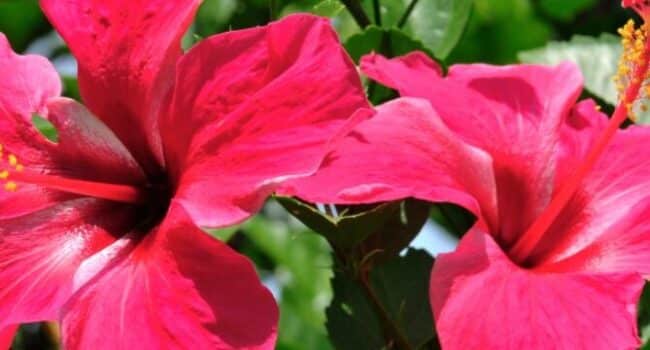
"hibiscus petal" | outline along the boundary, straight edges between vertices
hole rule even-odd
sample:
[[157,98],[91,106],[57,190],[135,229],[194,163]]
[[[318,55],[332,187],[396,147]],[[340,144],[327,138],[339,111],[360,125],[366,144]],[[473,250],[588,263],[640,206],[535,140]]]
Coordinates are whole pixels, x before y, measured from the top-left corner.
[[491,158],[486,153],[463,142],[445,126],[426,100],[411,98],[401,98],[377,107],[377,114],[370,119],[361,123],[330,153],[317,173],[310,177],[288,181],[279,192],[283,194],[296,196],[315,203],[338,203],[347,204],[380,202],[413,197],[434,202],[452,202],[467,207],[479,216],[481,211],[475,198],[479,198],[482,203],[493,203],[492,208],[483,208],[483,215],[495,214],[495,198]]
[[0,349],[3,350],[7,350],[11,349],[11,346],[16,332],[18,328],[17,324],[6,328],[0,330]]
[[11,115],[16,114],[22,116],[27,120],[31,120],[32,114],[37,113],[43,115],[47,114],[45,107],[48,99],[61,94],[61,82],[57,73],[53,66],[46,58],[35,55],[18,55],[13,52],[4,34],[0,33],[0,77],[0,115]]
[[260,283],[252,264],[244,257],[236,253],[224,244],[210,237],[192,224],[177,206],[159,228],[150,233],[140,242],[132,242],[132,252],[113,259],[104,270],[74,297],[64,311],[62,322],[64,347],[71,349],[129,349],[134,348],[161,349],[274,349],[278,311],[271,294]]
[[[650,238],[650,228],[645,222],[645,214],[650,207],[650,178],[647,171],[650,166],[650,151],[646,146],[650,140],[650,127],[634,126],[618,132],[591,172],[583,180],[577,192],[544,236],[529,259],[531,263],[545,269],[582,269],[602,271],[636,271],[646,275],[650,273]],[[606,116],[596,110],[594,102],[585,102],[577,106],[576,111],[564,126],[562,140],[563,147],[560,159],[556,188],[560,188],[572,171],[575,164],[583,159],[596,138],[600,136],[607,122]]]
[[385,57],[374,53],[363,56],[360,62],[360,67],[363,73],[382,84],[397,90],[403,96],[415,96],[426,97],[430,95],[428,91],[431,87],[442,75],[442,71],[438,64],[432,60],[423,52],[415,51],[399,57],[391,59]]
[[50,112],[49,119],[57,129],[59,142],[51,153],[55,163],[65,164],[65,172],[60,174],[97,181],[113,183],[137,184],[145,182],[145,176],[142,170],[126,148],[119,140],[111,130],[94,116],[82,105],[73,100],[65,98],[51,99],[47,106]]
[[61,34],[79,63],[79,82],[81,94],[88,108],[107,124],[129,148],[140,162],[150,169],[156,165],[156,161],[162,161],[160,137],[157,131],[157,117],[163,98],[171,87],[175,63],[181,54],[180,39],[191,22],[200,0],[87,0],[75,1],[41,0],[43,10],[57,30]]
[[444,349],[551,349],[636,349],[640,345],[636,328],[636,305],[644,282],[640,275],[633,273],[592,274],[586,273],[543,274],[521,269],[510,262],[490,236],[474,229],[462,239],[459,248],[453,253],[441,255],[435,263],[431,281],[431,301],[439,337]]
[[368,106],[356,69],[337,39],[335,33],[327,19],[306,15],[293,15],[264,27],[229,32],[208,38],[193,48],[179,61],[177,81],[169,114],[162,124],[167,162],[174,172],[174,181],[180,184],[176,194],[181,203],[200,226],[225,226],[243,220],[260,207],[263,200],[280,181],[293,176],[308,175],[315,171],[328,150],[328,142],[340,132],[355,111]]
[[119,210],[123,205],[110,202],[86,198],[68,201],[22,217],[0,220],[0,286],[0,328],[13,324],[55,319],[59,316],[59,309],[68,299],[74,290],[73,279],[75,272],[83,260],[112,242],[114,235],[119,235],[131,221],[131,210]]
[[[580,72],[576,66],[568,63],[553,67],[529,65],[495,66],[480,64],[451,66],[447,79],[440,78],[434,62],[413,64],[412,55],[389,60],[376,55],[365,58],[362,67],[367,74],[398,89],[403,95],[427,98],[449,128],[466,141],[488,152],[493,157],[498,197],[499,221],[490,223],[495,235],[502,242],[512,244],[548,204],[552,195],[556,148],[559,141],[559,129],[580,94],[582,83]],[[418,56],[419,61],[426,60],[425,56]]]

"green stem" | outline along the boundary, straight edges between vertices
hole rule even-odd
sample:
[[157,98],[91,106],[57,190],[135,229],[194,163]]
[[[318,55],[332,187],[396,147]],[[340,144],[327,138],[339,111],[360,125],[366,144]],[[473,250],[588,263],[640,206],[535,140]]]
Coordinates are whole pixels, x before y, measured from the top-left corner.
[[374,19],[375,23],[377,26],[381,26],[382,25],[381,14],[381,10],[380,1],[378,0],[373,0]]
[[355,20],[356,22],[362,29],[365,28],[371,24],[370,20],[361,6],[359,0],[340,0],[344,4]]
[[394,344],[396,350],[413,350],[406,336],[396,324],[394,324],[387,310],[385,309],[370,283],[367,272],[361,271],[360,284],[362,286],[365,293],[381,320],[387,343]]
[[405,25],[413,10],[419,0],[411,0],[411,1],[402,16],[398,22],[397,27],[401,29]]

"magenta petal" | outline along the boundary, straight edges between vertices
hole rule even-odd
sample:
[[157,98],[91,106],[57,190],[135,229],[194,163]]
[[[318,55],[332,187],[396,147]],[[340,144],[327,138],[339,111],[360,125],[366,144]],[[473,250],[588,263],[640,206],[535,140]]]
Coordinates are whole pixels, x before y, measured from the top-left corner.
[[[650,150],[646,147],[650,140],[650,127],[634,126],[618,132],[591,172],[587,175],[578,191],[563,213],[558,218],[545,235],[534,252],[531,260],[547,269],[584,269],[596,271],[635,271],[646,275],[650,274],[650,229],[647,223],[647,211],[650,207],[650,178],[647,173],[650,166]],[[595,110],[593,103],[585,102],[578,106],[575,113],[564,128],[563,137],[563,148],[559,163],[558,184],[571,173],[571,165],[583,158],[595,138],[599,136],[606,123],[606,117]]]
[[58,130],[58,142],[51,155],[56,163],[65,164],[60,172],[71,177],[88,179],[94,181],[113,183],[138,184],[145,182],[144,172],[126,148],[110,129],[89,112],[84,106],[70,99],[64,98],[51,99],[47,106],[50,112],[49,119]]
[[451,350],[478,349],[590,349],[599,350],[622,349],[636,349],[640,344],[636,328],[636,306],[644,281],[637,273],[590,274],[586,273],[540,274],[521,269],[510,262],[490,236],[474,229],[463,238],[459,247],[454,253],[441,255],[436,261],[431,280],[431,298],[438,334],[443,348]]
[[63,37],[79,63],[79,81],[82,98],[89,109],[107,124],[131,150],[139,161],[150,167],[162,160],[160,138],[157,129],[157,117],[164,97],[171,87],[176,62],[181,54],[180,39],[191,22],[200,0],[152,0],[144,1],[122,0],[85,0],[75,1],[41,0],[41,7],[57,30]]
[[96,278],[92,280],[70,301],[63,313],[62,325],[64,346],[70,349],[254,349],[274,349],[279,311],[270,292],[261,285],[252,264],[244,257],[236,253],[224,244],[210,237],[191,223],[180,208],[176,208],[159,228],[134,245],[130,253],[116,257]]
[[0,350],[8,350],[10,349],[16,332],[18,328],[17,324],[12,326],[9,326],[3,329],[0,329]]
[[442,71],[440,67],[424,53],[416,51],[400,57],[388,59],[381,55],[372,53],[361,58],[360,67],[363,73],[382,84],[397,90],[403,96],[414,96],[425,97],[429,96],[428,91],[433,83],[442,76]]
[[53,66],[46,58],[34,55],[18,55],[13,52],[4,34],[0,33],[0,81],[0,115],[7,114],[17,114],[31,121],[32,113],[38,113],[42,115],[47,115],[45,106],[49,98],[59,96],[61,92],[61,81]]
[[113,241],[113,234],[118,235],[123,232],[125,224],[130,223],[129,216],[130,210],[120,211],[120,204],[84,198],[64,202],[25,216],[9,219],[0,220],[0,283],[0,328],[12,324],[57,319],[59,315],[59,310],[78,286],[74,283],[74,276],[82,261]]
[[[426,63],[412,64],[412,56],[407,56],[388,60],[379,56],[372,56],[365,60],[362,67],[369,75],[398,89],[402,95],[426,98],[449,127],[464,140],[486,151],[493,158],[498,200],[498,221],[490,221],[494,233],[501,242],[512,244],[546,206],[552,196],[555,164],[555,150],[559,142],[559,130],[581,91],[582,79],[578,68],[571,64],[564,64],[554,67],[529,65],[493,66],[480,64],[451,66],[447,78],[440,78],[432,61],[427,75],[423,72]],[[418,61],[425,60],[427,56],[419,56]]]
[[279,192],[283,194],[297,196],[315,203],[370,203],[414,197],[435,202],[445,201],[465,206],[477,214],[487,216],[495,214],[494,178],[491,159],[486,153],[459,140],[444,124],[425,99],[401,98],[377,107],[377,114],[368,120],[361,123],[341,142],[337,143],[334,151],[330,153],[317,173],[310,177],[291,180]]
[[309,175],[315,171],[329,149],[329,142],[349,126],[351,116],[359,109],[369,107],[355,67],[343,49],[327,19],[306,15],[293,15],[264,27],[229,32],[208,38],[193,48],[179,62],[176,86],[169,115],[161,124],[167,161],[173,172],[173,180],[178,183],[177,198],[200,226],[224,226],[241,221],[257,210],[279,182],[292,177]]

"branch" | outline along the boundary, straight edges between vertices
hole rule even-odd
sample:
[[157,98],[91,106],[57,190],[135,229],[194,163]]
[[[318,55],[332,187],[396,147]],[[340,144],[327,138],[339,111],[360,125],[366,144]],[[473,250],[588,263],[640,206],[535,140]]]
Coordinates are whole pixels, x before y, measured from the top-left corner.
[[346,7],[353,17],[357,23],[362,29],[365,28],[371,24],[370,20],[361,6],[359,0],[340,0]]
[[402,16],[398,22],[397,27],[401,29],[406,23],[412,12],[414,8],[417,4],[419,0],[411,0],[411,1]]

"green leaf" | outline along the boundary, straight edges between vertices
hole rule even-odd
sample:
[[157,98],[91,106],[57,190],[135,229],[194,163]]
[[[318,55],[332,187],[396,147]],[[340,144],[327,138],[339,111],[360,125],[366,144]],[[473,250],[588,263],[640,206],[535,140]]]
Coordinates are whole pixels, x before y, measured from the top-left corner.
[[[441,60],[446,58],[458,42],[462,35],[469,18],[471,12],[473,0],[414,0],[417,1],[404,27],[404,32],[413,38],[417,38],[437,58]],[[381,3],[382,27],[386,29],[396,28],[412,0],[383,0]],[[374,8],[371,0],[363,0],[362,5],[371,18],[374,18]]]
[[362,258],[367,254],[376,254],[375,259],[394,256],[407,246],[424,225],[429,214],[430,204],[420,201],[410,199],[403,202],[392,202],[375,205],[347,207],[336,217],[322,213],[311,205],[293,198],[277,197],[278,201],[293,215],[314,231],[322,235],[336,248],[346,252],[359,247],[363,242],[363,248],[359,252]]
[[302,221],[303,223],[316,232],[326,237],[327,239],[338,247],[344,249],[350,249],[357,245],[382,227],[391,215],[399,215],[400,205],[398,202],[387,203],[376,206],[366,211],[350,215],[343,212],[341,216],[335,217],[319,212],[316,208],[306,203],[293,198],[283,197],[277,197],[278,202],[284,206],[291,214]]
[[524,63],[557,64],[563,61],[572,61],[580,67],[585,80],[585,88],[604,101],[615,105],[617,101],[617,94],[615,86],[612,80],[616,72],[618,60],[622,50],[619,38],[611,34],[604,34],[597,38],[577,35],[567,42],[552,42],[542,48],[519,53],[519,59]]
[[41,116],[37,114],[32,114],[32,122],[38,131],[49,140],[53,142],[58,142],[58,133],[56,129],[53,124]]
[[460,39],[468,21],[472,6],[473,0],[420,0],[416,5],[409,19],[407,32],[412,33],[415,37],[420,39],[435,55],[439,59],[445,59],[456,45]]
[[326,325],[330,339],[337,350],[384,349],[384,337],[379,319],[371,305],[367,300],[362,288],[358,284],[343,273],[336,272],[331,282],[334,293],[334,299],[326,311],[327,317]]
[[313,13],[322,16],[328,17],[332,17],[338,15],[346,7],[338,0],[323,0],[314,6],[312,10]]
[[471,15],[462,38],[447,59],[450,62],[477,62],[501,64],[507,64],[515,62],[520,51],[536,48],[546,44],[554,34],[554,26],[540,19],[529,0],[475,0]]
[[[332,303],[327,310],[327,328],[331,339],[336,349],[346,350],[386,348],[386,337],[390,338],[393,330],[397,330],[413,349],[419,349],[435,341],[434,328],[429,301],[428,284],[430,271],[433,263],[433,258],[422,250],[409,249],[405,256],[398,257],[374,268],[370,273],[369,286],[375,297],[369,296],[368,290],[360,281],[352,279],[338,270],[332,281],[334,296]],[[370,302],[375,298],[376,303]]]
[[391,56],[397,56],[405,54],[415,50],[425,51],[431,55],[431,51],[429,51],[421,41],[414,39],[403,31],[394,28],[386,29],[372,25],[368,27],[360,33],[353,35],[346,41],[344,45],[348,52],[355,62],[359,62],[359,59],[364,55],[373,52],[382,52]]

